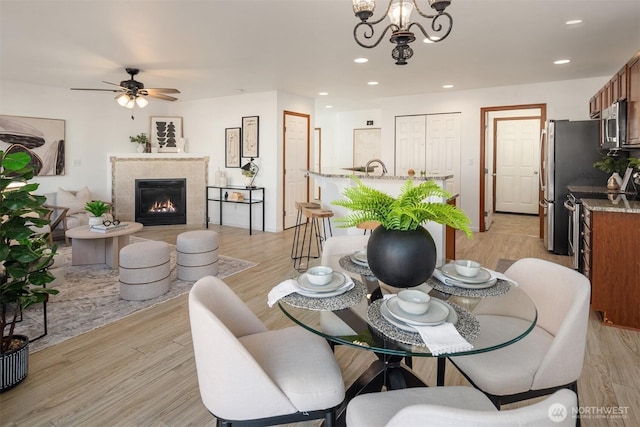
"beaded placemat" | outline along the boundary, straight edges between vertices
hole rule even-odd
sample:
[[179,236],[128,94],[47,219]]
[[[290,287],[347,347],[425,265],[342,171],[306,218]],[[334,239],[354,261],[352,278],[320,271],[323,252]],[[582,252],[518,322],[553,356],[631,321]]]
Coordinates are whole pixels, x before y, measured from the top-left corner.
[[432,277],[427,280],[426,284],[436,290],[447,294],[465,297],[476,297],[480,298],[500,296],[506,294],[511,289],[511,284],[507,281],[500,279],[497,280],[496,284],[488,288],[480,289],[475,289],[463,288],[456,286],[443,283],[439,280],[433,277]]
[[366,276],[374,276],[371,270],[367,267],[360,265],[356,263],[352,260],[350,255],[345,255],[339,259],[339,264],[343,269],[352,273],[358,274]]
[[354,287],[350,290],[340,295],[323,298],[314,298],[295,293],[289,294],[279,300],[295,307],[319,311],[330,311],[343,309],[351,307],[359,303],[366,296],[366,288],[364,284],[357,280],[353,279]]
[[[426,347],[425,343],[417,332],[409,332],[399,328],[387,321],[380,312],[380,306],[384,300],[380,299],[373,302],[368,308],[367,315],[370,325],[378,332],[385,336],[401,343]],[[477,336],[479,332],[480,326],[479,322],[475,316],[467,310],[453,303],[447,302],[456,312],[458,320],[454,326],[461,336],[471,343]]]

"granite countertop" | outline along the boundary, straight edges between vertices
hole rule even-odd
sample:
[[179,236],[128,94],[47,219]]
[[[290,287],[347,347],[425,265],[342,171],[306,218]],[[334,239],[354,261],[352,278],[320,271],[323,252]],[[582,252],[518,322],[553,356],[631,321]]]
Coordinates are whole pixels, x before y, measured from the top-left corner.
[[592,211],[616,212],[621,213],[636,213],[640,214],[640,201],[636,200],[628,200],[624,195],[618,194],[610,194],[608,199],[595,199],[583,198],[582,200],[583,206]]
[[439,180],[444,180],[453,178],[453,175],[447,175],[427,174],[423,176],[416,175],[412,177],[407,175],[402,176],[392,175],[386,175],[382,176],[378,175],[371,175],[367,176],[362,172],[357,172],[341,169],[333,169],[323,172],[318,172],[310,170],[306,172],[329,178],[350,178],[354,175],[360,179],[396,180],[402,180],[413,179],[419,181],[424,181],[432,179]]

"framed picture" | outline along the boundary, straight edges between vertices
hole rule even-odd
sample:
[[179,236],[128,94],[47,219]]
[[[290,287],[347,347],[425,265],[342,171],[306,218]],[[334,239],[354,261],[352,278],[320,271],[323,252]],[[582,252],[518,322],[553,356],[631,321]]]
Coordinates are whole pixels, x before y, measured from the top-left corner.
[[251,157],[255,158],[259,156],[259,116],[242,117],[242,157]]
[[225,167],[230,168],[239,168],[241,165],[241,148],[240,150],[241,142],[241,128],[225,128]]
[[0,149],[6,153],[15,152],[24,152],[32,158],[30,164],[36,176],[47,176],[64,175],[65,169],[65,120],[16,116],[0,115]]
[[160,150],[164,148],[177,148],[179,140],[183,136],[182,127],[182,117],[151,117],[150,142],[152,146],[158,146]]

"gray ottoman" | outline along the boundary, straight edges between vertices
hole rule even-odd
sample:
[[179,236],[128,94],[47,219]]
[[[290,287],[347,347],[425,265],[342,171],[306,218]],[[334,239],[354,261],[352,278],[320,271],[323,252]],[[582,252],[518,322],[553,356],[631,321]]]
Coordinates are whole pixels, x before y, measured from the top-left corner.
[[179,280],[190,281],[196,281],[205,276],[215,276],[218,272],[218,233],[212,230],[196,230],[181,233],[177,237],[176,247],[177,253],[177,272]]
[[157,241],[146,241],[125,246],[120,250],[119,269],[120,295],[123,300],[144,300],[154,298],[164,294],[169,290],[170,282],[170,256],[171,246],[165,242]]

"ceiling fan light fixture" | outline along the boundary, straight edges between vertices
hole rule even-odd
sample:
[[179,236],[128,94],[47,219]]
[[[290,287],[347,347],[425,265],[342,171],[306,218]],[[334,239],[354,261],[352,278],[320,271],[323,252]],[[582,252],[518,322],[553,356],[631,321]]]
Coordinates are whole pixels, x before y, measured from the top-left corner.
[[139,108],[144,108],[148,105],[149,101],[144,97],[142,96],[137,96],[135,101]]
[[129,109],[133,109],[135,106],[135,99],[133,96],[129,96],[129,99],[126,104],[125,107]]
[[119,95],[114,98],[117,100],[118,104],[122,106],[122,107],[126,107],[129,100],[129,95],[124,93]]

